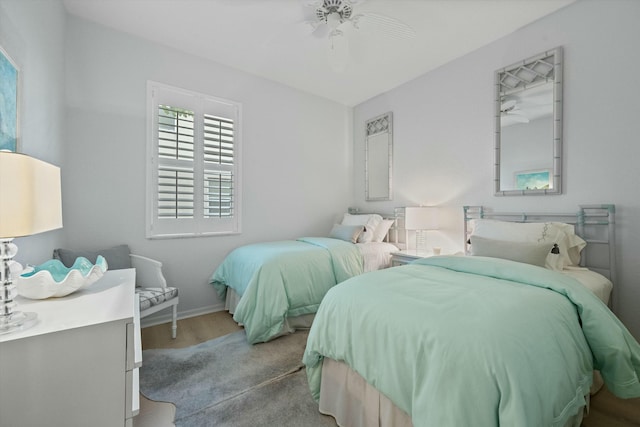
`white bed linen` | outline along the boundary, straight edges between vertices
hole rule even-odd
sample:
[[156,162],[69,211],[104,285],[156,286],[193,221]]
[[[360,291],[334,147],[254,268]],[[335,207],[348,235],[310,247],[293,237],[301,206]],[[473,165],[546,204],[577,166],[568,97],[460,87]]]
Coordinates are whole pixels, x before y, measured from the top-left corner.
[[590,290],[600,299],[606,304],[608,305],[613,286],[612,282],[602,275],[594,271],[579,267],[564,267],[566,268],[561,272],[579,281],[584,286]]
[[385,242],[370,242],[368,243],[358,243],[356,244],[364,258],[364,272],[368,272],[390,267],[391,265],[391,253],[399,250],[399,248],[393,244]]

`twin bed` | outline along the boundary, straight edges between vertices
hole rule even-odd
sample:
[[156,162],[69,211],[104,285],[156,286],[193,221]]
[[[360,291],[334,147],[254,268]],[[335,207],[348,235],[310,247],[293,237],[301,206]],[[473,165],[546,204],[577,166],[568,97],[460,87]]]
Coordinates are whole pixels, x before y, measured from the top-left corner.
[[600,370],[610,391],[623,398],[640,396],[640,346],[607,307],[612,283],[595,269],[613,278],[615,267],[613,206],[583,206],[577,215],[505,216],[496,222],[482,209],[475,209],[476,218],[465,208],[465,246],[470,256],[445,256],[422,259],[408,265],[360,275],[346,281],[327,292],[311,328],[303,360],[313,397],[319,401],[320,412],[334,416],[341,426],[579,426],[588,405],[594,369]]
[[[332,415],[342,426],[513,426],[579,426],[588,404],[595,369],[600,371],[610,391],[623,398],[640,396],[640,346],[607,307],[615,280],[614,206],[582,206],[576,215],[519,215],[490,213],[481,208],[464,207],[465,256],[442,256],[420,259],[408,265],[367,271],[359,267],[358,244],[332,239],[302,239],[301,243],[322,247],[333,271],[333,279],[317,280],[326,266],[313,271],[317,263],[306,260],[306,250],[294,250],[294,260],[280,263],[289,243],[279,252],[270,247],[239,248],[240,252],[253,251],[254,266],[245,265],[237,271],[221,266],[211,280],[217,288],[228,291],[231,277],[242,278],[247,287],[233,289],[236,296],[241,295],[234,318],[254,330],[270,325],[263,336],[247,330],[249,342],[265,341],[295,329],[295,320],[306,317],[306,327],[312,322],[304,357],[310,389],[322,413]],[[312,300],[296,306],[292,294],[314,294]],[[272,300],[272,293],[284,293],[286,304],[278,304]],[[254,312],[259,304],[257,327],[247,312]],[[277,307],[272,318],[263,307]],[[276,287],[262,286],[261,276]],[[338,255],[323,247],[338,247]]]
[[225,309],[232,313],[235,321],[243,325],[249,342],[253,344],[267,341],[302,328],[309,328],[315,314],[326,292],[337,284],[351,277],[390,266],[391,253],[398,250],[397,246],[389,241],[390,232],[396,220],[376,214],[353,214],[345,213],[339,225],[335,224],[328,237],[305,237],[294,240],[260,243],[239,247],[230,253],[212,275],[210,282],[215,288],[219,296],[225,300]]

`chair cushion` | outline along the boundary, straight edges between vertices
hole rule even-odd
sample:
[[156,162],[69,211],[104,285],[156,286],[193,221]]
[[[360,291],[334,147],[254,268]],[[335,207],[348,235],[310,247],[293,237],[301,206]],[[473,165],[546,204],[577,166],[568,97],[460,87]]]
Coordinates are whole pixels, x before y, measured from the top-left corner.
[[61,261],[66,267],[70,268],[78,257],[86,257],[90,262],[95,263],[98,255],[102,255],[106,259],[109,270],[124,269],[131,268],[130,251],[129,246],[125,244],[113,247],[96,251],[81,251],[58,248],[53,251],[53,258]]
[[137,287],[135,291],[139,296],[140,304],[140,310],[143,311],[151,307],[161,304],[178,296],[178,289],[174,287],[169,287],[163,288],[159,287],[155,288],[145,287]]

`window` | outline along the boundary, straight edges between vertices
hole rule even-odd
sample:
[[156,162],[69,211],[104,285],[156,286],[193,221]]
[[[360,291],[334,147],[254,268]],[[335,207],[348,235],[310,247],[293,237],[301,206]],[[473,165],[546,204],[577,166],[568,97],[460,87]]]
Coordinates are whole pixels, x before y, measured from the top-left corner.
[[147,91],[149,109],[148,118],[147,226],[147,238],[192,236],[240,233],[240,130],[239,126],[241,107],[238,103],[149,81]]

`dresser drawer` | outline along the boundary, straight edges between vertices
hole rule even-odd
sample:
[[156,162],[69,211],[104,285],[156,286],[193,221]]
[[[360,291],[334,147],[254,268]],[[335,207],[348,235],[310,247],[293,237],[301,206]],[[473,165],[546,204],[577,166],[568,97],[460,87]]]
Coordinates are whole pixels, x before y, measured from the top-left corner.
[[126,372],[125,389],[126,392],[125,397],[125,415],[126,419],[132,418],[139,413],[140,406],[139,393],[139,368]]
[[139,301],[139,297],[136,293],[134,297],[134,313],[133,322],[127,324],[127,343],[126,366],[126,370],[129,371],[138,368],[142,365],[142,352],[141,339],[140,324]]
[[142,363],[142,351],[140,325],[139,302],[139,295],[134,294],[134,313],[133,322],[127,324],[127,343],[125,388],[126,392],[125,400],[126,404],[125,411],[125,416],[127,421],[139,413],[140,404],[139,401],[139,368]]

